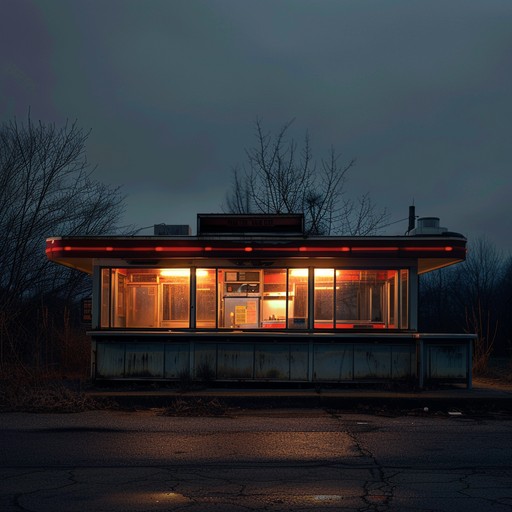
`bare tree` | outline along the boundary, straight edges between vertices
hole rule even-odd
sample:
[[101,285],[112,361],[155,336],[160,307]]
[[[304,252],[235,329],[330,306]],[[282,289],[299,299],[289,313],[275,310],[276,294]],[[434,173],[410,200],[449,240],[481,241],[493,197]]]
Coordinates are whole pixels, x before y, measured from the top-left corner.
[[507,300],[510,296],[510,275],[507,281],[507,265],[500,251],[485,238],[478,238],[468,243],[468,255],[466,260],[457,266],[439,270],[421,277],[420,282],[420,314],[421,326],[439,331],[457,332],[462,330],[475,335],[473,369],[479,372],[487,370],[490,357],[497,352],[505,353],[510,342],[510,335],[506,327],[510,325]]
[[75,298],[82,293],[86,278],[81,274],[50,263],[45,255],[45,240],[48,236],[69,235],[98,235],[115,230],[123,210],[123,198],[118,188],[112,188],[94,180],[85,153],[85,145],[89,134],[78,127],[76,123],[67,123],[59,128],[52,124],[34,123],[29,116],[26,123],[20,124],[15,120],[0,125],[0,268],[0,365],[5,353],[5,341],[20,340],[30,327],[23,316],[27,311],[27,305],[42,298],[66,300]]
[[366,193],[356,201],[347,197],[346,186],[349,172],[355,164],[354,160],[341,164],[341,156],[332,147],[327,158],[316,161],[313,156],[308,134],[306,134],[301,148],[293,138],[288,139],[288,132],[292,122],[286,123],[277,134],[264,131],[261,122],[256,121],[256,143],[254,147],[246,149],[247,165],[234,168],[231,188],[226,197],[225,210],[231,213],[304,213],[307,234],[318,234],[369,235],[376,232],[384,223],[387,217],[386,210],[378,211]]
[[463,305],[466,318],[466,330],[477,335],[474,346],[474,355],[473,366],[476,371],[481,371],[487,369],[490,357],[494,349],[498,336],[500,324],[499,311],[499,289],[503,274],[504,266],[503,256],[487,238],[479,238],[469,245],[468,256],[464,263],[459,266],[456,271],[458,277],[456,290],[459,302]]

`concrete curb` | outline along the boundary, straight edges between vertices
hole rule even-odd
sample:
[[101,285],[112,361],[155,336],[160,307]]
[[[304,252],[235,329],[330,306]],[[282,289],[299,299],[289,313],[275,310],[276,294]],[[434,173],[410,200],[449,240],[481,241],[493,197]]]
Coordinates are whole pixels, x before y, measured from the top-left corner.
[[358,388],[316,390],[308,389],[208,389],[185,391],[163,389],[159,390],[91,390],[86,394],[94,399],[110,400],[122,408],[131,409],[165,408],[173,406],[177,401],[189,404],[217,400],[228,407],[250,409],[279,409],[316,408],[361,411],[372,410],[406,411],[415,410],[423,411],[426,407],[429,411],[465,411],[475,413],[512,412],[512,385],[499,386],[486,383],[476,382],[472,390],[455,387],[444,389],[409,392]]

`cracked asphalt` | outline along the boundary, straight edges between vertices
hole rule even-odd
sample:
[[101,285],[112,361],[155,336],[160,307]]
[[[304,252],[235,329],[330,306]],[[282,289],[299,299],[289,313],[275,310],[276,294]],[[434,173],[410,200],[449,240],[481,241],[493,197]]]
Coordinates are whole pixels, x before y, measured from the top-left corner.
[[151,511],[218,512],[265,511],[465,511],[512,511],[512,416],[492,417],[423,413],[395,417],[308,409],[239,411],[229,417],[169,417],[157,409],[142,411],[95,411],[73,414],[0,413],[0,511],[5,512],[140,512]]

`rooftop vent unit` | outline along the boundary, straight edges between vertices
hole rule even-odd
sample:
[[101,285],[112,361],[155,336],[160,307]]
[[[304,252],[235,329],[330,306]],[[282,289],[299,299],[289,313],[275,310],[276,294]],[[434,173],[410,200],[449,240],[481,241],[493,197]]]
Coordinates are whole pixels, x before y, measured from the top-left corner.
[[430,235],[440,235],[445,233],[448,231],[447,228],[440,226],[440,219],[437,217],[422,217],[417,219],[417,226],[415,229],[411,230],[409,234],[413,236]]
[[188,225],[171,225],[162,223],[164,224],[154,224],[154,236],[184,236],[191,235],[191,227]]

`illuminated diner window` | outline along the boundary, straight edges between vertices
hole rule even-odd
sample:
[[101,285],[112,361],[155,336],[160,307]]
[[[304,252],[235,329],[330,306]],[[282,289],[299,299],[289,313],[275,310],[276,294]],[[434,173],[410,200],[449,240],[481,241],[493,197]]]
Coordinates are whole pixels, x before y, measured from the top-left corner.
[[217,315],[217,274],[216,269],[196,269],[196,328],[215,328]]
[[261,310],[261,328],[285,329],[286,325],[286,284],[287,276],[286,269],[264,269],[263,274],[262,305]]
[[110,296],[111,290],[110,273],[110,269],[102,269],[101,274],[101,295],[100,326],[103,328],[110,326]]
[[159,283],[161,298],[161,306],[157,308],[159,312],[160,327],[179,328],[186,328],[190,326],[190,269],[164,269],[160,270]]
[[400,329],[408,329],[409,325],[409,273],[407,269],[402,269],[400,272],[401,294],[400,299],[401,308],[400,323]]
[[336,270],[336,328],[396,328],[395,315],[397,298],[396,293],[397,287],[398,271],[394,270]]
[[[100,273],[101,283],[100,328],[152,329],[188,329],[193,325],[199,329],[274,329],[307,330],[313,323],[314,329],[365,329],[370,328],[407,329],[409,325],[409,273],[407,269],[395,270],[315,268],[310,283],[309,268],[251,268],[247,269],[213,268],[130,268],[103,269]],[[313,320],[309,319],[310,302],[313,306]],[[195,308],[191,308],[191,297],[195,297]],[[195,282],[195,290],[191,290],[191,282]],[[192,325],[192,313],[196,317]],[[193,270],[195,279],[190,279]]]
[[334,269],[317,269],[314,270],[314,328],[316,329],[333,328],[334,308]]
[[288,269],[288,292],[287,303],[288,325],[289,329],[304,329],[308,328],[308,284],[309,270],[305,268]]
[[132,328],[186,328],[190,326],[190,269],[166,269],[116,268],[114,269],[102,269],[101,327]]

